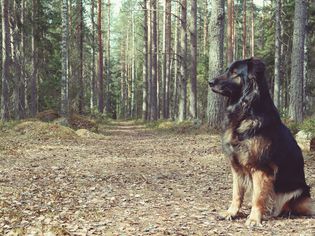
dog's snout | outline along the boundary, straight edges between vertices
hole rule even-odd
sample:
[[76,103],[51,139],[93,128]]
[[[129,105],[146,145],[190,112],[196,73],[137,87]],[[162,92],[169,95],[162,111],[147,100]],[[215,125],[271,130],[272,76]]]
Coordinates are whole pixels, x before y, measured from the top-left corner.
[[210,80],[209,82],[209,86],[212,87],[215,85],[215,80]]

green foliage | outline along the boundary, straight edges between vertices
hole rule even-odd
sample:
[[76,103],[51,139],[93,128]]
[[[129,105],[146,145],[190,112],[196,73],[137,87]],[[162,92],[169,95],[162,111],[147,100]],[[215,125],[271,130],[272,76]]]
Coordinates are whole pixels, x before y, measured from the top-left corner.
[[305,119],[305,120],[299,127],[300,130],[305,130],[303,131],[310,132],[312,135],[312,137],[315,137],[315,118],[307,118],[309,119]]

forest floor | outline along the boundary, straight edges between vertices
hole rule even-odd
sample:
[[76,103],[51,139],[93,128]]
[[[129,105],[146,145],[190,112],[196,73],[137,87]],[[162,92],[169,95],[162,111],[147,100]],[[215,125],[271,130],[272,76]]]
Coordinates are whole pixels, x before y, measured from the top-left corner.
[[[249,211],[248,199],[242,210],[243,216],[233,221],[223,221],[218,219],[219,212],[228,207],[231,197],[231,173],[226,159],[222,154],[219,136],[206,134],[184,134],[157,131],[132,122],[119,122],[109,125],[102,125],[99,130],[102,136],[86,138],[70,136],[64,139],[56,136],[47,138],[26,136],[25,132],[3,132],[0,136],[0,235],[315,235],[315,218],[297,217],[271,219],[263,222],[263,227],[246,228],[244,224]],[[315,155],[307,154],[305,158],[307,182],[315,187]],[[314,188],[311,195],[315,196]]]

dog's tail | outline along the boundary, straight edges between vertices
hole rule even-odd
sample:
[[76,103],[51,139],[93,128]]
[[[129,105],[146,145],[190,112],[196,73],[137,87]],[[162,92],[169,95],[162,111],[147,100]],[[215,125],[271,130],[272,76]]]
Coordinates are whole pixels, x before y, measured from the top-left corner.
[[315,216],[315,200],[309,197],[307,197],[298,199],[296,201],[295,200],[291,207],[292,211],[296,214],[301,215],[311,216]]

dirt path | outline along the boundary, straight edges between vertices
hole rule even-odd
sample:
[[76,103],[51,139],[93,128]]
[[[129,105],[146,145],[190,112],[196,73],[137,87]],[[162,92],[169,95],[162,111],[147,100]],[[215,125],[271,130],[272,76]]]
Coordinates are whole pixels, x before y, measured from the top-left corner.
[[[82,138],[75,140],[39,140],[35,137],[27,143],[18,142],[11,151],[0,151],[0,235],[10,232],[17,235],[47,235],[315,235],[315,219],[302,217],[288,219],[280,218],[264,221],[264,228],[249,229],[244,226],[245,216],[231,222],[217,220],[218,212],[228,206],[231,193],[231,178],[227,161],[221,153],[219,137],[206,135],[184,135],[163,133],[150,130],[140,125],[135,125],[131,122],[121,122],[101,128],[105,138],[99,139]],[[306,173],[309,184],[315,185],[314,157],[306,157]],[[249,209],[245,204],[242,210],[247,216]],[[311,192],[315,195],[314,188]]]

